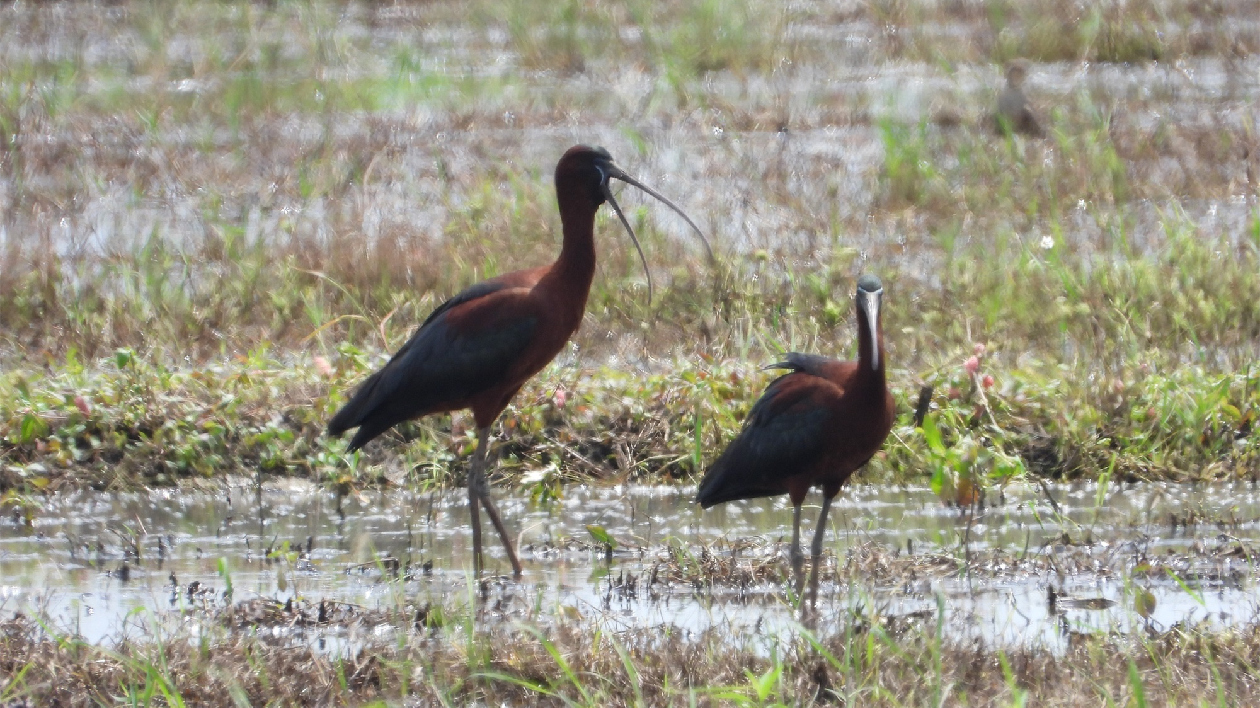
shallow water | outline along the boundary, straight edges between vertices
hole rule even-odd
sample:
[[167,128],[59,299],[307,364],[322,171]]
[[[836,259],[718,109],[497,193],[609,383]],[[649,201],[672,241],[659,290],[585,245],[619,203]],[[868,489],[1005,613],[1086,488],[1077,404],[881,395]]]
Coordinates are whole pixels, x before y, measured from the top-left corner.
[[[213,610],[225,605],[226,576],[231,579],[233,603],[262,598],[347,602],[350,609],[410,615],[421,606],[474,608],[481,622],[583,620],[618,628],[668,626],[692,633],[715,627],[764,635],[796,626],[782,562],[791,532],[791,511],[784,498],[734,503],[703,512],[692,503],[693,489],[670,487],[567,487],[564,498],[545,506],[496,490],[509,527],[519,534],[525,575],[518,584],[498,575],[487,586],[484,601],[468,578],[471,539],[462,489],[433,494],[393,490],[348,496],[338,512],[336,496],[307,484],[285,483],[257,490],[245,485],[214,493],[166,490],[147,494],[72,493],[53,497],[28,526],[11,517],[0,523],[0,608],[8,612],[43,612],[59,627],[100,643],[148,632],[202,631]],[[934,621],[943,611],[946,633],[956,639],[1063,649],[1077,632],[1157,630],[1192,621],[1227,626],[1257,617],[1251,545],[1260,535],[1260,493],[1250,485],[1139,485],[1108,488],[1101,496],[1093,485],[1011,488],[972,517],[943,505],[928,489],[855,486],[840,495],[829,523],[818,623],[837,626],[858,614],[893,627]],[[293,641],[316,641],[332,649],[395,637],[408,626],[374,621],[290,635],[292,627],[258,627]],[[688,557],[728,560],[727,570],[699,576],[678,571]],[[491,574],[511,571],[488,525],[488,566]],[[610,558],[594,543],[586,525],[602,526],[620,545]],[[1147,618],[1135,612],[1133,597],[1142,591],[1156,600]],[[287,542],[304,553],[268,561],[266,552]],[[817,509],[806,507],[804,537],[812,535]],[[404,571],[393,574],[384,558],[397,558]],[[1052,586],[1060,596],[1053,609],[1046,598]]]

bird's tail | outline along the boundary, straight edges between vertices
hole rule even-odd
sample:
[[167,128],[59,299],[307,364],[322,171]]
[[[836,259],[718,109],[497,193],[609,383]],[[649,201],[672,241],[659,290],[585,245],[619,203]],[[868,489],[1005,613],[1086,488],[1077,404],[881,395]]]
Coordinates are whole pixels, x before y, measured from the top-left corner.
[[698,488],[696,501],[705,509],[726,501],[731,501],[723,491],[728,491],[727,486],[723,484],[729,466],[726,451],[714,462],[706,472]]
[[783,494],[786,490],[758,473],[758,467],[749,463],[751,456],[746,440],[741,437],[733,441],[706,472],[699,486],[696,501],[705,509],[721,503]]
[[[338,437],[349,429],[362,425],[370,413],[374,390],[378,381],[380,372],[378,372],[367,379],[359,388],[350,399],[333,417],[327,425],[327,434],[331,437]],[[351,451],[362,445],[355,444],[364,432],[361,430],[355,437],[351,444]]]

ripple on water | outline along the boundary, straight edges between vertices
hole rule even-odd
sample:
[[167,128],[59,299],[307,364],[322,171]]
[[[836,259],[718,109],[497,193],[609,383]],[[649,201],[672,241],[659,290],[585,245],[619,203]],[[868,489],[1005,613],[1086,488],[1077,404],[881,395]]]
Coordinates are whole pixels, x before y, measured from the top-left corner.
[[[477,606],[484,622],[580,618],[618,628],[666,626],[697,632],[713,627],[764,633],[795,626],[784,582],[792,510],[784,497],[698,509],[691,488],[632,485],[567,487],[563,500],[549,506],[534,505],[522,494],[501,495],[501,508],[519,534],[526,575],[518,585],[496,577],[486,588],[491,601],[479,605],[467,575],[471,542],[462,490],[426,493],[397,490],[350,495],[338,511],[335,495],[306,484],[282,483],[257,491],[245,485],[214,493],[165,490],[142,494],[69,493],[52,497],[29,529],[7,518],[0,527],[0,606],[9,611],[41,611],[94,643],[157,628],[196,628],[231,603],[232,627],[248,621],[252,607],[264,618],[291,598],[308,610],[310,625],[255,622],[273,640],[314,641],[333,650],[391,638],[425,607]],[[935,622],[942,611],[948,634],[998,645],[1065,647],[1075,633],[1165,628],[1182,621],[1227,626],[1256,618],[1251,549],[1259,535],[1260,496],[1246,484],[1183,485],[1141,484],[1109,488],[1100,496],[1095,485],[1051,486],[1058,514],[1042,489],[1008,490],[970,519],[923,488],[851,487],[837,500],[820,604],[820,624],[840,626],[859,608],[872,620],[898,626]],[[314,621],[319,606],[365,612],[355,621]],[[600,525],[619,542],[609,560],[586,529]],[[490,570],[504,573],[508,567],[496,543],[487,545]],[[1141,592],[1148,613],[1134,611],[1134,598]]]

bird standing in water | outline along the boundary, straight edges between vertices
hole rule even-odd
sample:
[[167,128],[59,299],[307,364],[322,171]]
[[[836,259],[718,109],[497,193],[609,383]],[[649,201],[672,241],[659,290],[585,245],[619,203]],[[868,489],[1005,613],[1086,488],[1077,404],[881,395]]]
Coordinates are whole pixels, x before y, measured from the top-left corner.
[[816,605],[819,563],[827,517],[832,501],[851,474],[866,464],[882,445],[894,422],[894,400],[885,383],[885,361],[881,322],[882,283],[876,276],[866,274],[859,279],[856,295],[858,330],[858,360],[844,362],[821,356],[795,353],[768,368],[791,370],[771,383],[751,411],[742,430],[707,471],[700,484],[697,500],[704,508],[730,501],[788,494],[794,507],[791,558],[798,597],[803,589],[803,556],[800,546],[801,505],[810,487],[822,486],[823,502],[811,549],[810,604]]
[[[617,168],[607,150],[579,145],[568,150],[556,165],[555,182],[563,234],[561,254],[552,265],[512,272],[471,286],[438,307],[384,367],[368,378],[328,424],[328,435],[337,436],[351,428],[358,428],[347,449],[352,452],[398,423],[421,416],[470,408],[477,426],[478,444],[468,476],[469,505],[472,524],[475,573],[482,567],[479,507],[483,507],[501,538],[516,577],[523,571],[510,538],[490,495],[485,473],[490,427],[522,385],[554,358],[580,326],[595,269],[594,224],[597,208],[607,200],[622,221],[647,270],[646,260],[636,237],[610,190],[610,179],[614,178],[638,187],[679,213],[705,241],[698,227],[678,206]],[[651,297],[651,278],[648,272],[649,301]]]
[[1032,110],[1030,103],[1023,91],[1023,85],[1028,73],[1029,63],[1023,59],[1015,59],[1007,66],[1006,73],[1007,85],[999,95],[997,110],[993,117],[995,131],[1001,135],[1009,135],[1012,131],[1034,137],[1044,137],[1045,133]]

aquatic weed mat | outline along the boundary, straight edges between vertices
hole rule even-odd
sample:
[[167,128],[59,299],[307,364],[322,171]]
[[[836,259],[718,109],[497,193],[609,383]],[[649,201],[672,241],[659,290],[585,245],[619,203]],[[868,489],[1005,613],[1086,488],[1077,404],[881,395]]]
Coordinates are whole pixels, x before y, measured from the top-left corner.
[[[1022,549],[957,546],[910,550],[875,542],[855,542],[838,553],[827,550],[820,559],[820,580],[838,589],[858,581],[931,594],[933,581],[947,579],[1034,580],[1047,587],[1084,577],[1096,580],[1168,579],[1182,584],[1243,587],[1253,582],[1258,551],[1253,544],[1226,533],[1206,538],[1182,538],[1179,549],[1160,544],[1141,531],[1111,528],[1098,531],[1100,537],[1074,542],[1066,531],[1061,538]],[[719,592],[724,594],[733,589],[786,585],[792,577],[787,543],[756,537],[710,543],[694,549],[670,546],[657,552],[657,559],[641,577],[629,579],[645,587],[661,582],[693,587],[697,592]],[[615,592],[626,583],[624,576],[609,586]]]
[[940,638],[931,621],[891,628],[853,620],[835,631],[814,632],[800,627],[774,634],[734,635],[717,627],[701,632],[675,632],[666,627],[621,632],[593,623],[566,621],[540,629],[526,625],[472,626],[458,619],[454,631],[436,632],[421,622],[390,642],[333,653],[310,643],[277,647],[262,632],[130,637],[107,646],[92,646],[30,617],[17,614],[0,625],[0,693],[10,705],[93,705],[123,701],[164,705],[363,704],[448,705],[454,703],[608,706],[693,704],[704,705],[1011,705],[1033,700],[1039,705],[1063,706],[1097,704],[1185,705],[1205,701],[1227,705],[1248,704],[1258,697],[1252,670],[1260,656],[1260,627],[1251,625],[1223,631],[1195,623],[1127,638],[1100,633],[1076,635],[1065,652],[1026,648],[999,650]]
[[[345,455],[343,442],[322,435],[327,419],[384,354],[348,347],[329,355],[255,353],[197,366],[166,364],[123,349],[106,359],[83,361],[76,353],[46,367],[0,371],[0,487],[15,508],[61,487],[127,488],[239,477],[300,476],[336,486],[342,493],[382,484],[447,484],[459,482],[475,438],[464,415],[432,417],[403,425],[357,455]],[[1253,366],[1229,375],[1187,365],[1163,373],[1150,354],[1112,376],[1078,377],[1074,368],[978,348],[975,363],[945,359],[923,376],[893,364],[889,383],[898,402],[897,424],[885,447],[857,479],[929,482],[944,500],[963,505],[1025,477],[1193,480],[1254,478],[1260,469],[1254,418],[1260,405],[1260,381],[1253,381]],[[749,407],[774,374],[752,364],[713,359],[656,361],[645,375],[607,367],[590,368],[567,356],[524,386],[495,428],[496,476],[528,489],[540,502],[561,495],[564,483],[577,480],[689,480],[739,428]],[[924,380],[934,387],[920,420],[917,408]]]

